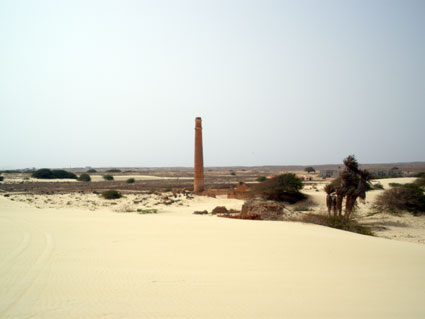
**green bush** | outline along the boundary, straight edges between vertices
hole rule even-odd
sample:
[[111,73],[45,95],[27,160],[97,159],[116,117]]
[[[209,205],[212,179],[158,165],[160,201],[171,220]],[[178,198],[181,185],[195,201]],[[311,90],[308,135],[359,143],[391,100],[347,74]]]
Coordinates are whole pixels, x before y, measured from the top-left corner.
[[78,181],[89,182],[91,181],[91,178],[89,174],[83,173],[78,177]]
[[133,178],[129,178],[129,180],[128,178],[126,182],[129,183],[135,183],[135,179]]
[[95,173],[98,172],[94,169],[90,169],[86,172],[89,173]]
[[267,180],[268,179],[264,176],[261,176],[256,179],[258,182],[263,182]]
[[33,172],[31,176],[34,178],[43,179],[77,179],[77,177],[74,173],[63,170],[52,170],[45,168],[44,169],[40,169]]
[[104,198],[107,199],[118,199],[122,197],[122,194],[116,190],[108,190],[101,193]]
[[414,183],[422,187],[425,187],[425,176],[423,177],[421,177],[415,180]]
[[393,183],[389,183],[390,188],[391,187],[395,187],[403,185],[403,184],[392,182]]
[[114,169],[116,168],[112,169],[106,170],[106,172],[111,173],[117,173],[122,171],[119,169]]
[[375,204],[375,208],[379,211],[388,211],[392,213],[396,213],[402,211],[406,211],[414,213],[425,213],[425,199],[424,190],[418,185],[414,183],[409,184],[405,184],[398,186],[392,188],[387,190],[376,199]]
[[236,176],[236,173],[234,172],[230,172],[230,175],[235,176]]
[[4,177],[2,176],[0,176],[0,181],[3,181],[4,179]]
[[262,197],[267,200],[282,201],[291,203],[295,203],[306,198],[306,196],[299,191],[303,188],[302,180],[292,173],[287,173],[275,177],[258,184],[254,188],[254,194],[260,195]]
[[39,169],[32,173],[31,177],[41,179],[53,179],[55,178],[52,171],[49,169],[45,168],[43,169]]
[[310,166],[311,167],[307,167],[303,170],[309,173],[311,172],[315,172],[315,169],[314,168]]
[[383,190],[384,188],[384,186],[380,183],[379,182],[375,184],[374,183],[373,188],[375,190]]
[[103,179],[109,181],[114,180],[114,177],[111,175],[110,175],[106,174],[108,175],[103,175]]
[[414,175],[414,177],[421,178],[425,178],[425,171],[421,171],[423,172],[420,172]]

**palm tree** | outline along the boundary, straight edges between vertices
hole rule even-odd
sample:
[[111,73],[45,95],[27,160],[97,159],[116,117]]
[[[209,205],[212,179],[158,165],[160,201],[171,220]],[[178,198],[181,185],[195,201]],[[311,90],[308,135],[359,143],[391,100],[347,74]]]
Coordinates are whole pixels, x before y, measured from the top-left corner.
[[[359,198],[363,200],[366,198],[366,193],[368,182],[370,181],[371,177],[370,173],[366,170],[362,170],[358,168],[358,163],[354,155],[350,155],[343,161],[345,168],[338,178],[329,184],[325,186],[325,191],[327,194],[327,200],[326,200],[329,216],[333,210],[334,216],[341,216],[348,220],[350,217],[356,206],[357,200]],[[344,215],[342,210],[344,198],[345,200],[345,210]]]

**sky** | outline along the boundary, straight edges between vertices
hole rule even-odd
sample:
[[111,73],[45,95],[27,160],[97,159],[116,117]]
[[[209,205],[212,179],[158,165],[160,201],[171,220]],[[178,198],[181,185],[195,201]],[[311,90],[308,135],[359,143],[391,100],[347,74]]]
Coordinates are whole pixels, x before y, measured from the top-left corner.
[[203,118],[204,166],[308,165],[338,163],[349,154],[354,154],[360,163],[376,163],[425,161],[425,1],[397,0],[274,1],[270,0],[157,1],[103,0],[37,1],[1,0],[0,9],[0,169],[36,167],[150,167],[193,166],[195,116]]

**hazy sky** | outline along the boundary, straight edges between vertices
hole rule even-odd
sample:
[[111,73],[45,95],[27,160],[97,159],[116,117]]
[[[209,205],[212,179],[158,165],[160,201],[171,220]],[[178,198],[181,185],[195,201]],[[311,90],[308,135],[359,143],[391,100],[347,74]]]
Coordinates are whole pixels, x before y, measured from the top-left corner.
[[218,1],[117,1],[100,0],[38,1],[1,0],[0,5],[0,168],[102,166],[193,166],[194,118],[203,117],[205,166],[244,165],[275,165],[339,163],[349,154],[355,154],[360,162],[425,161],[425,1],[391,0],[319,1]]

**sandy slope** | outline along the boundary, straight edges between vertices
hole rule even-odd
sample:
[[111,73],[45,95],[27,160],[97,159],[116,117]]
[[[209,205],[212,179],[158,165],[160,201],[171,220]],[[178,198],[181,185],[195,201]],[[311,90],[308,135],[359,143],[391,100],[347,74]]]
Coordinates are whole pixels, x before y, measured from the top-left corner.
[[358,235],[318,226],[285,222],[244,221],[194,215],[192,210],[219,203],[226,204],[225,199],[195,199],[189,206],[164,208],[160,214],[147,215],[115,213],[104,208],[92,212],[80,209],[41,209],[1,197],[0,202],[0,318],[285,318],[425,318],[425,245],[395,241]]

